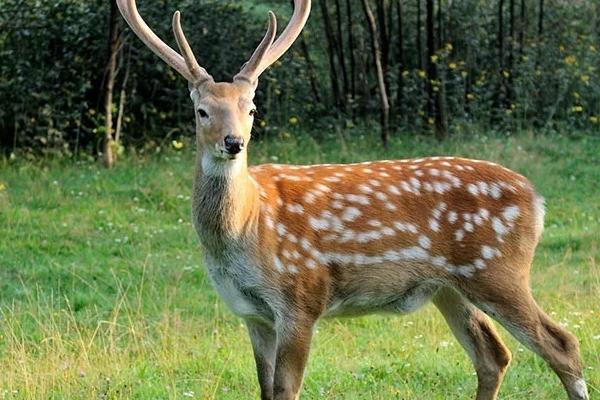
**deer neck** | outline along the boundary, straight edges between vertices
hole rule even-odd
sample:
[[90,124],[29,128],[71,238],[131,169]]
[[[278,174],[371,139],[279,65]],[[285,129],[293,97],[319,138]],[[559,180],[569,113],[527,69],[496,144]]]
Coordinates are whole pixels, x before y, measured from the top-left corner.
[[215,251],[224,250],[229,243],[245,238],[256,230],[259,210],[259,196],[256,183],[250,176],[248,172],[246,152],[241,153],[235,160],[226,160],[216,159],[207,152],[199,149],[196,164],[196,174],[194,182],[192,211],[194,224],[201,241],[204,246]]

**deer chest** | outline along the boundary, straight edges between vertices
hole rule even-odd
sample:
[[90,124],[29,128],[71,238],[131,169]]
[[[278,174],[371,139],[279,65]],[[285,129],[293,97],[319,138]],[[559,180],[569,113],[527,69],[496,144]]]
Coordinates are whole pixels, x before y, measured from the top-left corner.
[[258,318],[268,320],[272,320],[272,312],[264,300],[263,295],[260,290],[260,278],[257,272],[256,266],[254,266],[242,257],[238,259],[230,259],[226,261],[218,261],[207,255],[206,260],[209,276],[216,291],[222,299],[232,311],[236,315],[243,318]]

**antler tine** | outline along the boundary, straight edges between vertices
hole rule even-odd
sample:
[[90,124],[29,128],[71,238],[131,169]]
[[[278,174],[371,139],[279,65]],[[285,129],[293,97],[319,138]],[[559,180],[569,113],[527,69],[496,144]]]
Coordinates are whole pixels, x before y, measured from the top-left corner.
[[200,66],[183,32],[181,25],[180,12],[176,11],[173,17],[173,30],[178,46],[188,68],[195,81],[207,80],[212,78],[205,69]]
[[183,57],[164,42],[153,32],[140,15],[136,5],[135,0],[117,0],[117,4],[122,15],[136,35],[157,55],[164,61],[190,82],[195,82],[197,78],[188,67],[187,62]]
[[271,11],[267,12],[269,17],[267,31],[260,43],[252,55],[248,62],[246,62],[239,73],[233,79],[246,79],[252,83],[257,79],[259,74],[255,74],[255,73],[262,63],[265,56],[273,43],[275,39],[277,28],[277,22],[275,14]]
[[[294,12],[287,26],[277,40],[273,44],[269,34],[271,27],[276,28],[276,23],[273,12],[269,12],[269,30],[249,60],[235,78],[243,78],[253,82],[271,65],[281,57],[292,45],[301,32],[307,21],[311,8],[311,0],[294,0]],[[267,40],[270,40],[267,50],[262,48],[265,44]]]

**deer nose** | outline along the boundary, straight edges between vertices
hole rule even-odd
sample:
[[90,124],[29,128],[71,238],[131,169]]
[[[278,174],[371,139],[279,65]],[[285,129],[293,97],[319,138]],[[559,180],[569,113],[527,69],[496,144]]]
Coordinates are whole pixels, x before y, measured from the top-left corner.
[[240,153],[244,146],[244,140],[243,138],[230,135],[227,135],[224,139],[225,150],[230,154],[233,155]]

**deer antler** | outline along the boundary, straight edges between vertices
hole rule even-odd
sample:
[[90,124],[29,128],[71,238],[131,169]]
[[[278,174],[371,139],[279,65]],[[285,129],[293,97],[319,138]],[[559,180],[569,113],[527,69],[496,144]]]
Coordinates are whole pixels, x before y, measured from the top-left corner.
[[195,82],[205,80],[212,80],[212,78],[205,69],[199,65],[186,39],[181,27],[179,11],[175,12],[173,19],[173,29],[178,45],[183,56],[174,50],[160,39],[151,29],[142,18],[139,13],[136,6],[135,0],[117,0],[117,4],[121,13],[131,28],[136,34],[149,48],[169,65],[179,72],[186,79],[191,82]]
[[[117,4],[124,18],[135,33],[149,48],[169,65],[175,69],[190,82],[195,82],[213,79],[206,70],[199,65],[181,27],[180,12],[176,11],[173,17],[173,29],[179,49],[181,54],[175,51],[157,36],[146,23],[138,12],[135,0],[117,0]],[[254,83],[262,73],[266,69],[283,55],[291,46],[302,30],[308,18],[311,7],[311,0],[294,0],[294,12],[287,26],[278,39],[275,41],[277,24],[275,15],[269,10],[269,20],[267,32],[247,63],[242,68],[240,72],[235,76],[234,80],[242,79]]]
[[294,0],[294,12],[287,26],[278,39],[273,43],[276,32],[276,19],[273,13],[269,11],[269,23],[267,32],[248,62],[244,65],[239,73],[233,78],[247,80],[254,83],[262,73],[288,50],[301,32],[309,16],[311,7],[311,0]]

